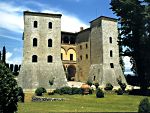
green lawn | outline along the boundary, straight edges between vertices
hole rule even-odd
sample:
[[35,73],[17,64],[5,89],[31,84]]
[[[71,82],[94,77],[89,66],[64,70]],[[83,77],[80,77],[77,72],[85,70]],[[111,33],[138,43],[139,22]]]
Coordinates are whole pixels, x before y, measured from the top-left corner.
[[[146,98],[143,96],[139,96],[123,95],[109,94],[105,94],[105,98],[97,98],[96,99],[95,94],[91,95],[53,95],[48,97],[57,98],[63,98],[67,99],[64,101],[60,101],[44,102],[31,102],[31,94],[26,94],[26,96],[25,103],[19,103],[18,106],[18,113],[41,113],[60,112],[124,112],[137,112],[138,110],[138,106],[140,102],[143,98]],[[148,97],[149,98],[150,100],[150,97]]]

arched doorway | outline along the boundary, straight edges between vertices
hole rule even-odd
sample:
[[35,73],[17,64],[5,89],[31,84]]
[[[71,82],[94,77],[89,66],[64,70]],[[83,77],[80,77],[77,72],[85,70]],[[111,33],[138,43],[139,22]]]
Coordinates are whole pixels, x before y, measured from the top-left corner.
[[74,65],[69,65],[67,69],[67,80],[70,81],[74,81],[75,80],[76,68]]

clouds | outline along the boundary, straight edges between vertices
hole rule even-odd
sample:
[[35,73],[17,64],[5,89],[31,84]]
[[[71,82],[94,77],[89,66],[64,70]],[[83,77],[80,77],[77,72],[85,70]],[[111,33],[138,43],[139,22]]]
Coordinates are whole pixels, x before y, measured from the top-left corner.
[[[21,32],[22,34],[23,30],[23,11],[28,10],[33,11],[37,11],[34,9],[32,9],[26,6],[19,6],[19,7],[13,4],[9,3],[0,2],[0,14],[2,18],[0,18],[0,27],[3,28],[10,30],[14,32]],[[33,2],[29,1],[31,2],[26,2],[26,4],[36,4],[41,10],[37,12],[54,13],[62,13],[63,17],[62,15],[62,31],[77,32],[81,26],[86,27],[84,28],[88,27],[87,25],[78,18],[71,14],[67,13],[65,13],[67,12],[60,9],[54,8],[48,8],[48,6],[47,5],[36,2]]]
[[134,73],[130,71],[132,70],[130,70],[132,66],[132,64],[130,62],[130,57],[126,56],[123,58],[125,65],[125,72],[126,70],[125,74],[132,74]]

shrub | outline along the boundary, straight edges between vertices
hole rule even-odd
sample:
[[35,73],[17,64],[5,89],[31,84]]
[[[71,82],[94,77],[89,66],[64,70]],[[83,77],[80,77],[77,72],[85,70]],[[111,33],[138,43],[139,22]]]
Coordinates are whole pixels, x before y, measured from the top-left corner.
[[121,83],[120,86],[123,91],[125,91],[126,85],[125,83]]
[[112,90],[113,88],[113,87],[111,83],[107,83],[105,88],[103,89],[108,90]]
[[96,97],[99,98],[103,98],[104,96],[104,92],[99,88],[97,88],[96,91]]
[[72,89],[72,94],[82,94],[82,89],[80,88],[74,87],[70,88]]
[[86,84],[87,84],[91,87],[93,83],[92,82],[88,80]]
[[61,94],[59,95],[66,94],[71,94],[69,95],[76,94],[82,94],[82,89],[80,88],[74,87],[70,88],[72,87],[62,87],[62,88],[54,90],[54,93]]
[[42,87],[40,87],[36,89],[35,94],[38,96],[42,96],[43,93],[46,93],[46,89]]
[[99,83],[95,83],[94,86],[95,84],[96,90],[99,86]]
[[148,98],[143,98],[145,99],[141,100],[141,103],[140,101],[138,112],[141,113],[150,113],[150,104]]
[[17,95],[18,97],[18,101],[23,102],[24,102],[24,96],[25,96],[22,88],[20,87],[18,87],[18,91]]
[[116,91],[117,95],[123,95],[123,90],[120,88]]

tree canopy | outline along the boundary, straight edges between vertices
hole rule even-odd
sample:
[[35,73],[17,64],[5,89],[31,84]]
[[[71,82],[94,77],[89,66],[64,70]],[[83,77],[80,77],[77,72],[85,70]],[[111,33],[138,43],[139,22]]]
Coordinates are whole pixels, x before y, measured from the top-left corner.
[[0,113],[15,113],[13,112],[17,111],[17,98],[18,88],[16,80],[15,81],[14,76],[10,71],[5,65],[4,63],[0,63]]
[[110,3],[112,11],[115,13],[118,18],[118,21],[120,25],[119,30],[120,30],[119,34],[121,38],[120,40],[122,45],[127,48],[123,53],[124,55],[129,56],[131,57],[131,61],[132,65],[133,65],[131,69],[139,78],[139,84],[142,88],[146,88],[150,86],[150,68],[149,70],[150,62],[150,0],[111,0],[111,3]]

